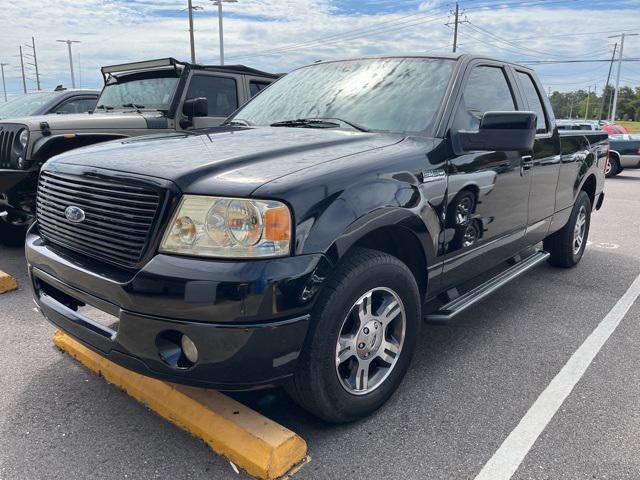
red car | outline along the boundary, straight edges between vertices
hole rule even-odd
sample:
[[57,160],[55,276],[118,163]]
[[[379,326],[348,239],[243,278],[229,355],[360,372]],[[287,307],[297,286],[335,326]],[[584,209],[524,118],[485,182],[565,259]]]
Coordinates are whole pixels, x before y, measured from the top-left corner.
[[606,124],[601,127],[601,128],[610,135],[623,134],[627,134],[629,133],[626,128],[620,125],[612,124]]

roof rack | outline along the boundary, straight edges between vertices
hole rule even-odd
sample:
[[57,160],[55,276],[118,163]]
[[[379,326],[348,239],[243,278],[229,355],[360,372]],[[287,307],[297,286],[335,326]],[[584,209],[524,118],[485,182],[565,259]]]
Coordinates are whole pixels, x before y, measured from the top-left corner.
[[221,71],[233,73],[237,73],[275,78],[279,78],[282,74],[275,74],[266,72],[242,65],[207,65],[193,64],[179,61],[171,57],[159,59],[128,63],[102,67],[101,70],[102,74],[105,78],[116,73],[120,74],[133,73],[137,71],[158,69],[173,68],[177,71],[187,67],[194,69],[212,71]]

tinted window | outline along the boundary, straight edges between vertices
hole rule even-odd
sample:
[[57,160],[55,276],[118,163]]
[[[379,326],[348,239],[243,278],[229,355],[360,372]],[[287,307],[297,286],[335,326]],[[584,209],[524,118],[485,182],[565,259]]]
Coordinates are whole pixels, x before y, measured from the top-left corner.
[[254,96],[269,85],[269,83],[253,81],[251,81],[250,84],[250,96],[252,97]]
[[219,77],[207,75],[194,75],[191,80],[187,94],[187,99],[192,99],[200,97],[205,97],[208,101],[208,117],[226,117],[235,111],[238,107],[237,85],[235,79]]
[[321,63],[295,70],[273,84],[269,88],[249,102],[235,117],[252,125],[270,125],[277,122],[299,119],[324,119],[340,124],[340,128],[351,128],[346,124],[342,125],[341,119],[373,130],[403,132],[423,132],[429,128],[441,103],[454,66],[454,61],[434,59],[408,58],[404,59],[386,58]]
[[96,104],[96,99],[83,98],[85,99],[73,99],[66,102],[62,105],[55,109],[52,113],[60,114],[81,113],[86,113],[93,110]]
[[[547,126],[545,112],[540,95],[530,75],[522,72],[517,72],[521,84],[523,88],[523,92],[528,102],[530,109],[536,113],[537,117],[537,132],[542,133],[547,131]],[[580,126],[579,129],[584,130],[588,130],[590,129],[588,125],[584,126]]]
[[497,67],[480,66],[473,69],[466,83],[454,122],[456,129],[463,129],[476,130],[484,113],[491,111],[515,111],[515,103],[505,75],[502,69]]

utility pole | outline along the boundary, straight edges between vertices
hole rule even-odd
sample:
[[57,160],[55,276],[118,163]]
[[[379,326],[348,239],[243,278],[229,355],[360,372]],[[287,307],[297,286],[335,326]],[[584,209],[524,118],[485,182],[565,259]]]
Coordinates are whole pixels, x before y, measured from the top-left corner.
[[7,102],[7,96],[6,85],[5,80],[4,67],[8,65],[7,63],[0,63],[0,70],[2,79],[3,91],[4,97],[4,101]]
[[36,76],[37,90],[40,91],[41,89],[40,77],[37,59],[36,48],[35,43],[35,39],[32,35],[32,46],[34,62]]
[[458,26],[459,22],[459,4],[460,3],[456,2],[455,7],[455,19],[454,32],[453,53],[455,53],[457,49]]
[[614,46],[614,47],[610,64],[606,83],[603,92],[602,100],[598,117],[599,123],[602,119],[602,116],[605,103],[605,96],[607,92],[607,87],[608,89],[611,74],[617,48],[617,41]]
[[222,3],[237,3],[238,0],[213,0],[213,5],[218,7],[218,12],[219,34],[219,49],[220,65],[224,65],[224,45],[223,22],[223,14]]
[[27,92],[26,79],[25,74],[23,56],[22,46],[20,46],[19,49],[20,55],[21,69],[23,86],[23,90],[26,95]]
[[33,59],[33,63],[26,63],[29,65],[33,66],[35,69],[36,78],[37,90],[41,90],[40,76],[39,73],[37,58],[35,44],[35,40],[32,36],[32,45],[25,45],[25,48],[28,48],[32,50],[33,54],[24,53],[25,56]]
[[608,38],[614,38],[621,37],[620,45],[620,49],[618,61],[618,67],[616,81],[616,85],[614,95],[612,112],[611,119],[611,123],[615,123],[616,112],[617,108],[617,103],[619,91],[619,85],[620,81],[624,46],[625,37],[630,36],[636,36],[640,35],[640,34],[636,33],[629,34],[627,33],[623,33],[615,36],[611,36]]
[[194,30],[193,19],[193,12],[194,6],[193,8],[192,0],[188,0],[188,9],[189,29],[190,41],[191,59],[191,63],[194,64],[196,63],[195,48]]
[[455,10],[450,13],[454,15],[454,22],[449,22],[444,25],[449,26],[453,24],[454,28],[453,53],[456,53],[458,44],[458,28],[460,23],[465,23],[469,22],[465,19],[460,21],[460,16],[465,12],[460,12],[459,2],[455,2]]
[[[591,93],[590,86],[588,88],[588,94],[586,108],[584,120],[586,122],[588,117],[589,109],[590,97]],[[594,84],[594,93],[597,92],[597,84]]]
[[569,118],[570,119],[572,119],[573,106],[574,100],[574,96],[572,93],[571,98],[570,107]]
[[74,43],[80,43],[79,41],[71,40],[55,40],[58,42],[62,43],[66,43],[68,47],[68,51],[69,61],[70,71],[72,84],[72,88],[76,88],[74,71],[73,64],[72,49],[71,45]]

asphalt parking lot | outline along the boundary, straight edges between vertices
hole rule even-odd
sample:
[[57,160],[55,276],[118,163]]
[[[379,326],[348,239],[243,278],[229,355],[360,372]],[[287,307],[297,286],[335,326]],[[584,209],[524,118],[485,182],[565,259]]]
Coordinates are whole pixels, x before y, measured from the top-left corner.
[[[298,479],[382,478],[474,479],[554,378],[640,274],[640,171],[627,171],[607,182],[605,205],[592,219],[589,249],[576,269],[560,270],[544,265],[530,272],[444,327],[424,324],[420,346],[409,373],[397,394],[373,417],[347,426],[327,426],[304,412],[278,390],[235,396],[301,435],[308,442],[311,461],[294,475]],[[213,454],[204,444],[176,428],[55,349],[51,341],[54,329],[33,308],[21,249],[0,248],[0,269],[17,277],[20,290],[0,296],[0,479],[59,478],[175,478],[212,479],[241,478],[226,460]],[[640,303],[636,300],[534,444],[512,478],[519,479],[636,479],[640,478]]]

